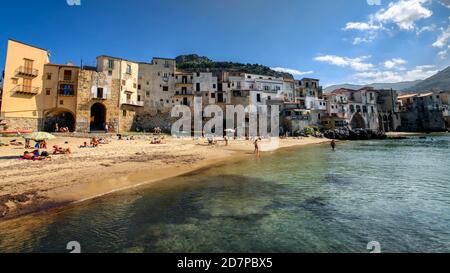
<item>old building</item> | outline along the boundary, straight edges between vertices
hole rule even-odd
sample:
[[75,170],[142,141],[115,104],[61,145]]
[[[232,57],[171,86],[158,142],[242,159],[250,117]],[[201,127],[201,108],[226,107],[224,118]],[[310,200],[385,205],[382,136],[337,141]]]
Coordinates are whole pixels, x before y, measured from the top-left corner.
[[327,115],[322,118],[323,123],[326,128],[333,129],[337,127],[348,127],[351,129],[364,129],[379,130],[379,119],[377,101],[377,93],[375,90],[368,88],[364,88],[359,90],[355,90],[342,88],[334,91],[331,93],[326,95],[325,97],[327,101]]
[[400,105],[401,126],[398,130],[404,131],[421,132],[444,131],[446,128],[443,113],[445,111],[439,94],[427,93],[423,94],[410,94],[399,96],[398,98]]
[[49,63],[49,54],[47,50],[10,39],[8,43],[5,67],[1,114],[8,129],[29,129],[36,130],[41,127],[45,115],[44,111],[45,109],[44,100],[46,95],[43,89],[44,66]]
[[450,91],[443,91],[445,92],[440,92],[439,94],[442,104],[443,109],[443,113],[445,124],[448,130],[450,127]]
[[392,90],[376,90],[377,96],[377,106],[379,117],[379,129],[384,132],[396,131],[400,128],[401,124],[400,110],[398,100],[398,95],[396,91]]

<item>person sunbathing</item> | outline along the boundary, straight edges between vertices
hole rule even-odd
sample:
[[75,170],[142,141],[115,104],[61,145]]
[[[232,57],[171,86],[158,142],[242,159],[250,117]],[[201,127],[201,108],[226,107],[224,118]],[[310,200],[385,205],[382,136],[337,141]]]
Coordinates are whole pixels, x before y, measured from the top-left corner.
[[92,139],[90,143],[91,146],[94,147],[98,147],[99,143],[99,142],[95,137],[93,138]]
[[71,154],[71,152],[70,148],[64,148],[57,146],[59,145],[54,145],[56,146],[53,146],[53,153],[54,155],[59,154]]
[[13,146],[22,146],[25,145],[21,142],[15,141],[17,140],[12,140],[11,142],[10,140],[10,145]]

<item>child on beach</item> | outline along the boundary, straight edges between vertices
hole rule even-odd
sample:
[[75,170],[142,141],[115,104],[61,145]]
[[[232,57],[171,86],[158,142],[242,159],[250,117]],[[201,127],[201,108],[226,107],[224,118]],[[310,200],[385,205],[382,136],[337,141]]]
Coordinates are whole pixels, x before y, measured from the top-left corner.
[[258,141],[261,141],[261,138],[257,138],[254,142],[255,149],[254,152],[258,158],[260,155],[260,151]]

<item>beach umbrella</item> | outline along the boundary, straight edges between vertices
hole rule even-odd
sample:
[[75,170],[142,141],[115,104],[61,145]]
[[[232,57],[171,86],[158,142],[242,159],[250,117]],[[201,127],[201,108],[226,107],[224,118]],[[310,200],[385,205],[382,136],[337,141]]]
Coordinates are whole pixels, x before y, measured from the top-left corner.
[[39,141],[53,139],[55,138],[55,136],[49,133],[45,132],[34,132],[34,133],[23,135],[23,138],[26,138],[31,139],[37,141]]

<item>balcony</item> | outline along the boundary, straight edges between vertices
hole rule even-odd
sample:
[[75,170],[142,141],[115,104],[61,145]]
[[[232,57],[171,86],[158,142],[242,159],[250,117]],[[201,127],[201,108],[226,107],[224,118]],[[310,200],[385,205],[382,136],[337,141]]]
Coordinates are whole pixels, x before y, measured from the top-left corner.
[[194,84],[190,81],[186,81],[188,82],[178,82],[176,83],[176,87],[190,87]]
[[37,95],[39,92],[39,87],[26,86],[22,85],[18,85],[12,89],[11,92],[12,94],[16,93],[14,94],[34,95]]
[[144,101],[138,101],[125,98],[123,98],[121,99],[121,103],[122,105],[126,105],[142,107],[144,106]]
[[91,92],[91,99],[100,100],[105,100],[110,99],[110,97],[109,93],[104,92],[100,92],[96,91],[97,92]]
[[37,77],[38,75],[38,70],[36,69],[26,67],[22,66],[15,71],[16,72],[16,76],[20,77],[33,78]]

